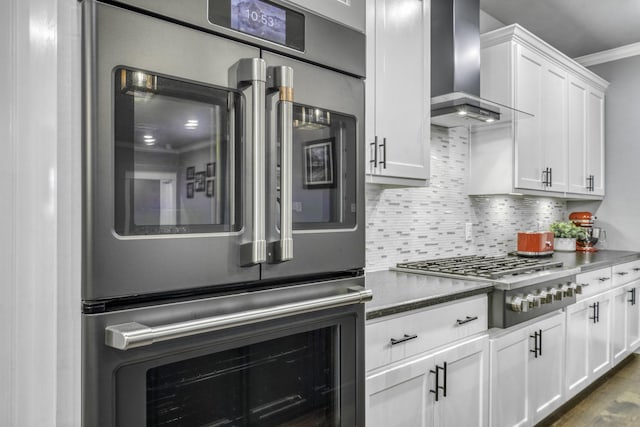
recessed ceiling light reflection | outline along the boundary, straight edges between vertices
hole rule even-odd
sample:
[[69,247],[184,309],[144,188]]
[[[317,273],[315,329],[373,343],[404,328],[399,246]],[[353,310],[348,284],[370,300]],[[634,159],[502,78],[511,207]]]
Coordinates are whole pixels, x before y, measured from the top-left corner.
[[143,140],[145,145],[150,146],[155,145],[156,141],[156,139],[152,136],[154,135],[148,135],[148,134],[143,136]]
[[198,120],[190,119],[192,120],[188,120],[184,125],[184,126],[186,129],[190,129],[192,130],[197,128],[198,126]]

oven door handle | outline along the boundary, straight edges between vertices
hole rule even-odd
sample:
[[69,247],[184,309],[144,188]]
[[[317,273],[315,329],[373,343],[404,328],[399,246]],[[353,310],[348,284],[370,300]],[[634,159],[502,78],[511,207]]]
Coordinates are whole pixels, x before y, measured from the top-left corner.
[[280,132],[280,223],[280,240],[272,243],[270,262],[283,262],[293,259],[292,212],[292,160],[293,138],[293,68],[286,66],[278,66],[269,68],[269,89],[276,89],[279,93],[279,104],[278,125]]
[[252,216],[250,220],[251,226],[251,241],[241,245],[240,258],[241,265],[248,266],[266,262],[265,213],[265,118],[266,80],[266,62],[260,58],[245,58],[238,61],[235,78],[240,89],[251,85],[251,110],[252,124],[248,146],[252,152],[251,179]]
[[120,350],[126,350],[150,345],[154,343],[182,338],[229,328],[242,326],[270,320],[348,305],[363,303],[372,300],[373,292],[369,289],[357,288],[348,293],[265,308],[193,320],[158,326],[148,326],[134,322],[108,326],[105,329],[105,345]]

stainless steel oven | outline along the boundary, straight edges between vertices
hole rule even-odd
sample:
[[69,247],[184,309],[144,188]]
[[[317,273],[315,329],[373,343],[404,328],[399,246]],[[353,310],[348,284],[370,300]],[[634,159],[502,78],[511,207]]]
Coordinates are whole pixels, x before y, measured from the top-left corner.
[[280,0],[148,0],[108,1],[83,0],[83,185],[83,425],[88,426],[364,426],[363,303],[372,297],[364,287],[364,35]]
[[118,298],[247,285],[265,280],[293,279],[332,272],[352,272],[364,268],[364,182],[363,177],[364,81],[364,35],[278,0],[217,0],[100,2],[84,0],[85,145],[85,247],[84,300],[98,303]]
[[272,290],[242,293],[196,300],[188,300],[161,305],[144,306],[85,316],[84,329],[85,349],[83,422],[85,426],[139,427],[146,426],[364,426],[364,387],[361,367],[364,363],[362,324],[364,314],[362,303],[370,298],[370,291],[362,289],[363,277],[300,285]]

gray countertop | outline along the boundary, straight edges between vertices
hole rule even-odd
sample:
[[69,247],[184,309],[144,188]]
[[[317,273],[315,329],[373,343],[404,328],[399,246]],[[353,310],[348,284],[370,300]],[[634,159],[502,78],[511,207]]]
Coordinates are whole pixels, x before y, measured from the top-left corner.
[[[366,316],[368,320],[456,300],[493,291],[493,285],[489,282],[484,282],[446,278],[386,270],[368,273],[365,277],[366,287],[373,291],[373,300],[366,305]],[[581,272],[589,271],[635,260],[640,259],[640,252],[609,250],[601,250],[594,253],[568,252],[556,252],[548,259],[563,261],[563,269],[572,269],[579,268]]]
[[402,312],[413,310],[491,291],[493,287],[491,283],[429,276],[418,274],[389,271],[381,271],[366,274],[365,279],[366,287],[373,291],[373,300],[366,304],[366,316],[367,320]]

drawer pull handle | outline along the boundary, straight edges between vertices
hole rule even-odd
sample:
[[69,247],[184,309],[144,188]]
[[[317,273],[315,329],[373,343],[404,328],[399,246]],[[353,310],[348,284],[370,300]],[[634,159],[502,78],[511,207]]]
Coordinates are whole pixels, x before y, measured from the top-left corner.
[[474,317],[466,316],[467,317],[463,320],[458,319],[456,322],[456,323],[458,326],[474,321],[478,319],[478,316],[472,316]]
[[598,280],[602,282],[610,280],[610,277],[602,277],[598,278]]
[[419,336],[416,334],[410,335],[406,334],[405,333],[403,337],[399,339],[391,338],[390,341],[391,345],[395,345],[398,344],[414,339],[415,339]]
[[619,276],[623,276],[628,274],[630,273],[626,272],[622,271],[624,272],[618,272],[615,274],[621,275]]
[[581,284],[580,285],[580,286],[585,287],[590,286],[590,284],[588,283],[583,283]]
[[637,267],[632,269],[634,270],[632,271],[636,272],[640,271],[640,267]]

